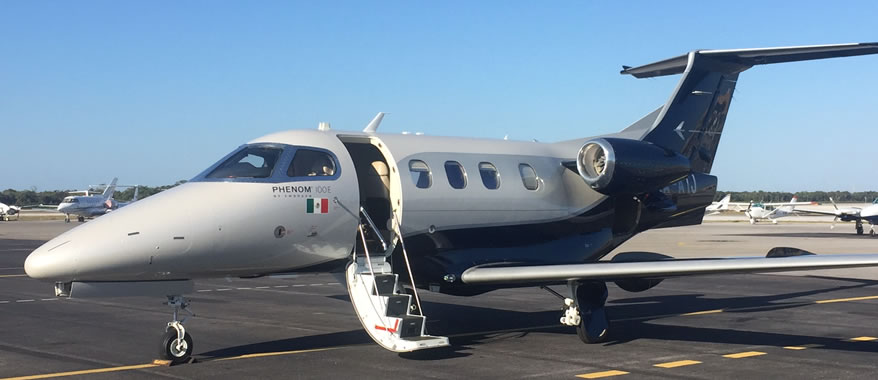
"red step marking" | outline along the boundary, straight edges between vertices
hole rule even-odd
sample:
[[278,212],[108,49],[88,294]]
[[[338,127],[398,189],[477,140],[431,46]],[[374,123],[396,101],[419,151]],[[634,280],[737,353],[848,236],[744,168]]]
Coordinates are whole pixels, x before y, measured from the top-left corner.
[[380,330],[387,331],[391,333],[395,333],[397,330],[399,323],[400,320],[398,319],[397,318],[393,328],[390,328],[382,326],[376,325],[375,328],[376,330]]

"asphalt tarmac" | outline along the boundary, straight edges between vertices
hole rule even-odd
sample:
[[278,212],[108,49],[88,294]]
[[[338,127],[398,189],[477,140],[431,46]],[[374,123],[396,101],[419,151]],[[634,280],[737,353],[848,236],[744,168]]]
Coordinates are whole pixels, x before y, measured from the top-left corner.
[[[559,326],[560,301],[538,288],[504,290],[467,298],[422,292],[430,334],[450,336],[453,347],[407,354],[389,353],[371,342],[354,315],[344,287],[331,275],[312,275],[283,279],[220,279],[197,282],[191,308],[197,315],[185,324],[194,338],[196,363],[169,367],[151,365],[158,350],[158,340],[172,313],[158,298],[57,299],[50,285],[23,276],[24,257],[44,241],[77,224],[49,221],[0,223],[0,378],[172,378],[176,379],[315,378],[585,378],[862,378],[874,376],[878,367],[878,269],[841,270],[791,274],[733,275],[671,279],[644,293],[627,293],[611,284],[608,313],[613,320],[608,344],[582,345],[573,328]],[[709,223],[699,226],[648,231],[622,246],[619,250],[647,250],[685,257],[760,255],[775,245],[793,246],[819,253],[878,252],[878,239],[854,235],[852,225],[841,224],[833,231],[825,224],[779,224]]]

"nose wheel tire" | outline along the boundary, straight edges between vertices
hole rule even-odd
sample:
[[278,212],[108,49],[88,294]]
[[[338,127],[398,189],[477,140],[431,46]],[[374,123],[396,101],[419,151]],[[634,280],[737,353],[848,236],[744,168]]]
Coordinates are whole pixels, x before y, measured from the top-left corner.
[[179,364],[185,362],[190,358],[194,348],[193,341],[189,333],[185,333],[182,343],[178,338],[178,334],[176,330],[169,328],[162,337],[159,355],[162,360],[169,360],[174,364]]

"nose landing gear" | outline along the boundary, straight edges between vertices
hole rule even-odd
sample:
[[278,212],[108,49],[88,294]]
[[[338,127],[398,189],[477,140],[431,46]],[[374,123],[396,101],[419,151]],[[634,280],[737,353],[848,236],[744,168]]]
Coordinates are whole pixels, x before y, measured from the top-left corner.
[[187,362],[190,358],[194,348],[193,341],[190,334],[187,333],[183,325],[188,316],[178,321],[178,311],[182,310],[187,312],[191,316],[195,315],[187,309],[189,304],[182,296],[168,296],[168,300],[167,305],[173,308],[173,320],[168,323],[161,340],[159,355],[160,359],[170,361],[172,365]]

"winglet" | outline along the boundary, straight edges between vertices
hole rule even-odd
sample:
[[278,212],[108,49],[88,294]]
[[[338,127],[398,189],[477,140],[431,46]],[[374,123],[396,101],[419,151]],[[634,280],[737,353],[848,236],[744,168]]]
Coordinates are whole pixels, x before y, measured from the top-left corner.
[[372,133],[376,132],[377,129],[383,119],[383,118],[385,114],[384,112],[378,112],[378,113],[372,120],[364,129],[363,132]]

